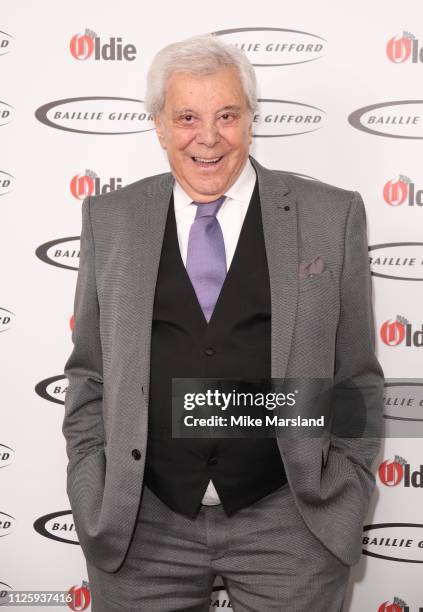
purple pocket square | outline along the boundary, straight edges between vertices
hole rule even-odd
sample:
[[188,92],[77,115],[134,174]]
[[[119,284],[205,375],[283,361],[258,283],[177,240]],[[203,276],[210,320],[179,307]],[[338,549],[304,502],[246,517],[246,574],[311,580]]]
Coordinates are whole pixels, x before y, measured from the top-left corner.
[[323,272],[326,267],[325,262],[322,256],[318,255],[308,263],[302,262],[299,265],[299,269],[298,273],[299,279],[303,279],[307,277],[317,275]]

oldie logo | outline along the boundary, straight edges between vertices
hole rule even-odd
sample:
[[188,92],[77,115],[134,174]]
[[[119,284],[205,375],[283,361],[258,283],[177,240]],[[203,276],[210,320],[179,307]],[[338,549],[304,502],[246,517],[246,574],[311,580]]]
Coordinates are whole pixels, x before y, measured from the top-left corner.
[[313,132],[323,127],[325,116],[325,112],[317,107],[302,103],[293,101],[270,99],[258,99],[258,110],[253,118],[253,133],[255,137],[272,137],[293,136]]
[[40,517],[34,522],[33,526],[36,532],[45,537],[53,540],[69,544],[79,544],[75,528],[71,510],[67,511],[62,511],[53,513]]
[[48,264],[71,270],[76,270],[79,268],[80,246],[80,236],[66,238],[53,240],[39,246],[36,250],[35,254],[40,260]]
[[155,129],[152,115],[146,112],[143,101],[138,99],[114,97],[104,97],[90,96],[57,100],[44,104],[35,111],[35,116],[40,122],[49,127],[71,132],[87,134],[112,135],[123,135],[150,131]]
[[366,106],[356,110],[349,115],[348,121],[354,128],[372,135],[395,138],[414,139],[423,139],[423,100],[405,100],[403,101],[397,101],[387,102]]
[[73,176],[70,183],[70,189],[71,193],[76,199],[81,200],[88,196],[104,194],[105,193],[119,189],[122,187],[122,177],[109,177],[108,179],[102,180],[93,170],[86,169],[84,173],[78,174]]
[[388,459],[384,461],[379,465],[378,472],[379,479],[385,486],[394,487],[400,484],[406,488],[423,488],[423,465],[420,465],[418,469],[413,470],[411,465],[402,457],[397,455],[392,459]]
[[423,607],[415,608],[411,609],[405,601],[401,598],[395,596],[392,600],[388,600],[382,603],[378,608],[377,612],[423,612]]
[[366,555],[390,561],[414,563],[423,563],[423,525],[412,523],[385,523],[365,526],[362,540],[363,548],[362,552]]
[[122,37],[110,37],[107,42],[102,39],[92,30],[86,29],[84,34],[75,34],[71,39],[69,47],[72,56],[77,60],[86,60],[91,59],[95,61],[120,61],[124,60],[129,61],[133,61],[136,57],[137,50],[134,44],[124,44]]
[[369,246],[369,261],[372,275],[379,277],[396,280],[419,281],[423,281],[423,243],[417,242],[405,242],[403,243],[387,243]]
[[383,188],[383,200],[389,205],[393,207],[398,207],[405,203],[409,206],[423,206],[423,189],[416,189],[416,185],[411,179],[404,175],[399,175],[398,179],[388,181]]
[[216,36],[223,37],[225,41],[243,50],[253,65],[257,67],[274,66],[281,66],[304,63],[320,59],[324,54],[328,42],[320,36],[311,33],[289,29],[265,27],[229,29],[212,32]]
[[408,347],[423,347],[423,323],[416,329],[404,316],[397,315],[396,320],[388,320],[383,323],[380,329],[380,337],[384,344],[391,347],[402,345]]
[[401,36],[395,36],[390,39],[387,44],[386,49],[387,56],[390,61],[394,63],[402,63],[406,62],[415,63],[423,63],[423,48],[416,37],[411,32],[404,31]]
[[73,611],[82,611],[87,609],[91,601],[91,596],[89,584],[87,581],[83,581],[81,586],[77,585],[73,585],[69,590],[67,594],[71,596],[71,601],[67,606]]

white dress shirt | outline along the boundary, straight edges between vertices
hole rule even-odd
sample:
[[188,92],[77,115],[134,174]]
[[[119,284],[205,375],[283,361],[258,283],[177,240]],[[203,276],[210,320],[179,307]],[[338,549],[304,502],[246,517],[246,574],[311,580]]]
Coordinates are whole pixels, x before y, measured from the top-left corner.
[[[225,192],[226,198],[220,207],[216,216],[222,229],[225,247],[227,270],[229,270],[235,251],[240,233],[256,182],[256,173],[249,159],[248,159],[235,183]],[[182,259],[185,266],[186,264],[189,233],[196,214],[197,206],[183,189],[176,179],[173,190],[174,204],[178,241]],[[211,479],[201,502],[206,505],[215,505],[221,502]]]

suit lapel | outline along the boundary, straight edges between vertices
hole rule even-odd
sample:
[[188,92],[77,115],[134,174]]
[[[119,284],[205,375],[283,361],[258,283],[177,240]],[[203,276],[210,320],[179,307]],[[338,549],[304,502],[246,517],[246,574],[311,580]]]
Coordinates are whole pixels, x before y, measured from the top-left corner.
[[142,201],[138,202],[136,211],[137,221],[136,226],[139,230],[135,237],[135,253],[139,264],[135,280],[135,288],[137,307],[142,316],[142,324],[138,329],[134,329],[133,341],[136,345],[136,356],[140,356],[138,376],[141,372],[141,383],[145,402],[148,408],[150,373],[150,352],[154,301],[157,278],[165,227],[174,180],[170,172],[158,177],[158,181],[142,194]]
[[269,272],[271,296],[271,377],[276,378],[284,378],[286,374],[296,316],[298,295],[298,248],[297,225],[297,210],[295,196],[283,180],[281,175],[265,168],[250,156],[251,161],[257,173],[259,188],[264,236]]

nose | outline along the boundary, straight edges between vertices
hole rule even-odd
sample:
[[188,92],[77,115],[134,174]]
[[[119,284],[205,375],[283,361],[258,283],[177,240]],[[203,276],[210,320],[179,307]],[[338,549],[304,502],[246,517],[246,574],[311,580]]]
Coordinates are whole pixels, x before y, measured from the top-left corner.
[[213,121],[205,122],[200,126],[198,131],[196,135],[196,142],[199,144],[203,144],[208,147],[212,147],[220,141],[220,135],[216,125]]

